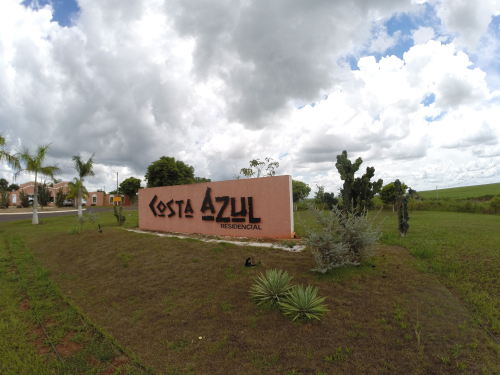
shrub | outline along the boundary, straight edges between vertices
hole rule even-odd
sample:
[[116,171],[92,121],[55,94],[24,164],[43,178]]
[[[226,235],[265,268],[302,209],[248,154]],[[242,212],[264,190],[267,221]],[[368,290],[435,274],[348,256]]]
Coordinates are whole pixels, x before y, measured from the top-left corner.
[[19,208],[23,208],[22,205],[18,205],[15,207]]
[[312,205],[309,205],[309,209],[313,216],[316,222],[320,225],[321,229],[307,229],[307,236],[306,243],[311,249],[318,267],[312,270],[322,273],[326,273],[330,269],[348,265],[359,265],[363,259],[373,256],[373,247],[377,242],[381,235],[380,223],[376,228],[373,222],[375,218],[368,218],[366,211],[359,213],[355,209],[350,212],[343,212],[336,206],[326,215],[321,211]]
[[71,234],[80,234],[85,224],[88,222],[95,224],[98,219],[99,219],[99,215],[91,212],[90,210],[87,215],[78,216],[75,223],[73,228],[68,232]]
[[20,203],[24,209],[30,206],[29,199],[29,195],[25,193],[23,189],[20,189],[19,191]]
[[489,205],[490,209],[494,211],[495,215],[499,210],[500,212],[500,198],[499,196],[495,196],[490,200]]
[[91,206],[96,206],[96,204],[91,204]]
[[289,284],[293,277],[288,275],[287,271],[267,270],[265,277],[262,273],[259,277],[255,279],[256,283],[251,287],[250,294],[252,298],[258,301],[258,305],[265,303],[269,303],[272,305],[284,298],[291,288]]
[[84,203],[82,203],[82,207],[86,206],[86,204]]
[[0,207],[3,208],[8,208],[9,206],[9,199],[10,193],[7,191],[0,191]]
[[122,226],[122,224],[126,221],[126,217],[122,215],[122,206],[120,205],[118,210],[117,211],[117,206],[114,206],[114,216],[115,216],[117,220],[119,225]]
[[51,200],[51,194],[50,190],[47,185],[48,184],[42,183],[44,184],[38,184],[37,191],[37,196],[38,204],[42,207],[47,207]]
[[323,302],[327,297],[317,297],[318,288],[312,288],[310,284],[305,290],[302,286],[296,286],[291,289],[284,300],[279,302],[279,305],[284,315],[290,316],[294,322],[297,319],[311,320],[313,319],[320,320],[320,318],[325,312],[329,311]]
[[62,188],[61,186],[58,190],[57,194],[56,192],[55,202],[55,206],[59,207],[63,207],[64,205],[64,201],[66,198],[67,194],[64,193]]

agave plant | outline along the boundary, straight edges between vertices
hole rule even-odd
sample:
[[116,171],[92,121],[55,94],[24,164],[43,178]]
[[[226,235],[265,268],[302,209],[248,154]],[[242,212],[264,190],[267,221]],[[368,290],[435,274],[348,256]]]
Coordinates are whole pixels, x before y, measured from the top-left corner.
[[291,288],[289,284],[293,277],[288,275],[287,271],[267,270],[265,277],[262,273],[259,277],[255,279],[256,283],[251,287],[250,294],[252,298],[258,301],[258,305],[265,303],[275,304],[285,297]]
[[297,285],[291,289],[284,300],[279,302],[279,305],[284,315],[291,316],[294,322],[297,319],[304,319],[311,320],[313,319],[320,320],[321,315],[330,310],[326,309],[326,304],[321,304],[327,297],[317,297],[318,288],[313,289],[310,285],[305,289],[301,286]]

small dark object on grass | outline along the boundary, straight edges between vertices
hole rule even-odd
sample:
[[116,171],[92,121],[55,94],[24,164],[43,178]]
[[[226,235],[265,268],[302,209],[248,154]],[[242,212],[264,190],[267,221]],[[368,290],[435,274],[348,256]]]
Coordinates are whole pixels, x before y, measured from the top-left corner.
[[98,232],[101,233],[102,233],[102,230],[100,224],[98,224]]
[[[248,258],[247,258],[245,263],[245,267],[253,267],[257,265],[257,263],[255,261],[254,257],[250,257]],[[259,264],[261,263],[260,261]]]

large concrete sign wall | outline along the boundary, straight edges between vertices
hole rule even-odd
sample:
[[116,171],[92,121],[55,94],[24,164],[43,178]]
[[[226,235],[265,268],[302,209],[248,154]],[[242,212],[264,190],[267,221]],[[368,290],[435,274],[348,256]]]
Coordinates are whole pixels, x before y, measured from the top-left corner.
[[139,228],[148,230],[244,237],[271,238],[293,238],[294,230],[292,203],[292,176],[275,176],[268,177],[162,187],[143,189],[139,189]]

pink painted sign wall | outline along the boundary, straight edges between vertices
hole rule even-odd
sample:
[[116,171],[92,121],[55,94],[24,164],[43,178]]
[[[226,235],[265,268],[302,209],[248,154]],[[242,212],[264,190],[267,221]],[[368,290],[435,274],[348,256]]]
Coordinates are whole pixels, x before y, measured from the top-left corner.
[[294,232],[292,201],[292,176],[275,176],[268,177],[162,187],[139,189],[139,225],[140,229],[212,235],[265,238],[293,238]]

